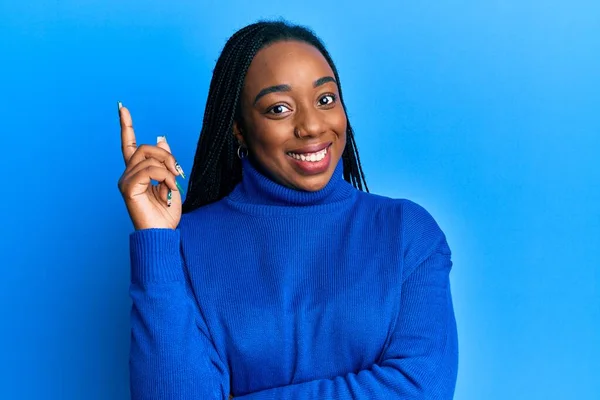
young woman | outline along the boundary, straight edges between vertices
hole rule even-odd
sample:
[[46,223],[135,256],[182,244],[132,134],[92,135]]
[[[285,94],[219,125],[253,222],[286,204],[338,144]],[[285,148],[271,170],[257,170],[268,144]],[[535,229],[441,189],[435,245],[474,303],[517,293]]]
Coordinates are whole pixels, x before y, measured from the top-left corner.
[[308,29],[279,22],[260,22],[241,29],[228,40],[214,70],[185,203],[175,177],[185,177],[164,139],[154,146],[136,144],[129,110],[120,106],[122,148],[126,168],[118,183],[136,231],[130,235],[133,310],[131,317],[132,338],[130,360],[132,398],[139,399],[318,399],[452,399],[455,386],[458,356],[456,327],[449,282],[452,256],[444,234],[427,210],[406,199],[395,200],[367,193],[352,129],[346,115],[338,73],[324,45]]

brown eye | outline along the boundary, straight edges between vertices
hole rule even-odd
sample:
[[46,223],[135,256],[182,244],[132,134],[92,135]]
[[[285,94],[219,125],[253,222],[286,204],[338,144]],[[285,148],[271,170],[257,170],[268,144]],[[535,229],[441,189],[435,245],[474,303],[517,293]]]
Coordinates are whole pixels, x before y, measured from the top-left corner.
[[287,111],[290,111],[290,109],[283,105],[276,105],[269,110],[268,113],[275,114],[281,114]]
[[336,96],[331,94],[329,94],[324,96],[319,99],[319,105],[323,105],[322,106],[326,105],[330,105],[334,103],[336,99]]

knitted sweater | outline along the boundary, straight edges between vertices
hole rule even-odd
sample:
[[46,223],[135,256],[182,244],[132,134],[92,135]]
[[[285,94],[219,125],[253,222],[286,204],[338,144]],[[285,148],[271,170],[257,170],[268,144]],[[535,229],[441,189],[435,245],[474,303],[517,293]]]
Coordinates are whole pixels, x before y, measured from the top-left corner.
[[253,400],[284,399],[451,399],[455,388],[458,360],[458,341],[449,280],[452,261],[446,237],[430,214],[422,207],[406,199],[392,199],[358,191],[344,180],[341,161],[327,186],[318,192],[295,191],[270,180],[245,159],[242,182],[226,198],[183,215],[178,228],[137,230],[130,235],[132,316],[131,322],[130,379],[132,399],[227,399],[231,393],[237,399]]

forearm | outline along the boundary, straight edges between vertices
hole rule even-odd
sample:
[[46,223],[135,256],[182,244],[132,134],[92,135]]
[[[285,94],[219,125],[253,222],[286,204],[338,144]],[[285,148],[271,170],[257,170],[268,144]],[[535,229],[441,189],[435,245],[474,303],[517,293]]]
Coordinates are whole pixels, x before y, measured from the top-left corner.
[[163,398],[176,399],[226,399],[228,395],[228,375],[215,350],[194,300],[190,293],[184,272],[182,258],[179,251],[179,233],[175,231],[156,230],[133,233],[131,237],[132,279],[130,294],[132,299],[131,326],[130,373],[131,399]]
[[396,399],[400,400],[415,399],[430,399],[449,400],[453,398],[455,385],[457,353],[453,336],[449,334],[447,347],[436,362],[432,362],[425,355],[420,361],[418,357],[412,358],[388,360],[380,365],[374,365],[370,369],[330,379],[315,380],[261,391],[234,398],[242,400],[274,400],[278,399],[299,400],[320,399],[357,400]]
[[450,254],[435,252],[425,259],[407,278],[402,287],[401,309],[396,327],[380,363],[368,369],[329,379],[315,380],[256,392],[238,398],[245,400],[271,400],[280,399],[297,400],[320,399],[358,400],[389,399],[420,399],[449,400],[453,398],[458,366],[458,347],[456,323],[453,308],[448,275],[451,265]]

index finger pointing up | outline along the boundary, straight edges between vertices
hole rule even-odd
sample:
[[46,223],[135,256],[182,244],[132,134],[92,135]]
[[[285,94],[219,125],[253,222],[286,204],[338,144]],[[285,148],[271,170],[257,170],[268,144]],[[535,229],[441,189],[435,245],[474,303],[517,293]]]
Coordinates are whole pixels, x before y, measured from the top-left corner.
[[134,153],[137,148],[136,140],[131,116],[128,109],[122,106],[122,102],[118,102],[120,120],[121,132],[121,145],[124,161],[126,165],[131,157]]

